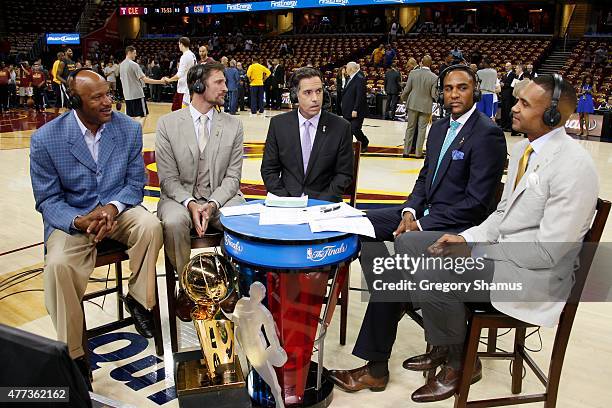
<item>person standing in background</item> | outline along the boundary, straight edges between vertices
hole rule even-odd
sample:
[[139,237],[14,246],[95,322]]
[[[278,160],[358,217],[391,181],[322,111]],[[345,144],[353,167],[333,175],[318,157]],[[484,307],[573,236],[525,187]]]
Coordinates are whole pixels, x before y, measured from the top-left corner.
[[225,72],[226,82],[228,90],[226,98],[228,101],[228,112],[232,115],[236,115],[237,113],[238,92],[240,84],[240,75],[236,67],[236,60],[232,59],[229,63],[229,67],[225,67]]
[[44,94],[46,86],[46,76],[41,66],[36,62],[33,67],[32,76],[32,83],[34,99],[34,106],[36,111],[40,112],[44,112]]
[[396,64],[393,62],[385,74],[385,79],[384,88],[387,95],[386,111],[384,113],[384,118],[386,119],[395,120],[395,113],[401,89],[401,75],[397,69]]
[[248,79],[247,79],[245,70],[244,70],[241,62],[237,62],[236,67],[239,74],[240,82],[239,80],[238,97],[238,108],[242,111],[246,111],[245,104],[245,96],[248,95],[247,90]]
[[361,129],[365,118],[368,112],[366,84],[364,75],[360,70],[360,65],[352,61],[346,64],[346,69],[349,79],[343,91],[342,104],[342,116],[351,123],[351,131],[357,140],[361,142],[361,153],[366,153],[369,144],[369,140]]
[[251,110],[251,114],[264,114],[264,82],[271,74],[270,70],[264,66],[258,63],[257,57],[252,58],[252,64],[248,67],[246,75],[249,81],[250,88]]
[[170,78],[165,79],[164,83],[173,82],[177,82],[177,89],[174,96],[171,110],[174,111],[178,110],[185,106],[189,105],[190,101],[189,91],[187,85],[187,73],[191,67],[196,64],[196,58],[194,53],[190,49],[190,39],[186,37],[181,37],[179,40],[179,48],[182,53],[182,55],[179,61],[178,70],[176,74]]
[[589,133],[589,114],[594,113],[594,104],[592,95],[595,91],[591,77],[588,73],[583,79],[578,96],[577,113],[579,114],[580,130],[580,137],[584,136],[584,130],[586,127],[586,136],[588,139]]
[[483,68],[477,71],[476,73],[480,81],[481,98],[477,105],[478,110],[494,120],[495,119],[494,100],[497,78],[497,71],[491,67],[488,58],[484,58],[482,61]]
[[516,75],[510,62],[506,62],[505,67],[506,71],[501,80],[501,117],[500,124],[503,130],[508,132],[512,132],[511,125],[512,118],[511,109],[513,105],[513,98],[512,93],[514,85],[514,79],[516,79]]
[[10,73],[3,60],[0,64],[0,113],[4,113],[4,112],[9,110],[9,97],[8,84],[10,76]]

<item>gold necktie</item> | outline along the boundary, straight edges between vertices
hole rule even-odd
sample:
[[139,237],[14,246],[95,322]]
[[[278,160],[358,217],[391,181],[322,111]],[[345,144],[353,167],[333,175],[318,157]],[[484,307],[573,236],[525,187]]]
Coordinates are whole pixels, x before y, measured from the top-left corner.
[[530,155],[534,151],[530,143],[525,150],[519,162],[517,174],[514,186],[514,190],[516,187],[525,173],[528,165]]
[[200,152],[203,152],[206,146],[207,142],[209,138],[209,134],[207,124],[208,120],[208,116],[206,115],[201,115],[200,118],[199,132],[198,139],[198,144]]

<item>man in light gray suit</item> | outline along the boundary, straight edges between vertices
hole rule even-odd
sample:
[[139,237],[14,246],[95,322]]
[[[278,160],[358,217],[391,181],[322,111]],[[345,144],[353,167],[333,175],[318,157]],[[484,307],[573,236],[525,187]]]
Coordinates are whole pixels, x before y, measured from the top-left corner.
[[[395,240],[396,251],[413,255],[451,256],[447,260],[462,258],[482,261],[482,265],[463,272],[457,269],[417,270],[411,278],[421,290],[417,290],[409,296],[422,307],[426,340],[434,347],[430,353],[410,358],[404,362],[404,368],[421,372],[445,364],[439,374],[411,395],[414,402],[438,401],[451,397],[457,390],[461,378],[464,345],[467,326],[465,302],[479,302],[479,309],[500,311],[514,318],[537,325],[551,327],[557,324],[559,317],[572,288],[581,244],[594,216],[598,192],[598,176],[591,156],[574,140],[565,133],[564,124],[576,107],[576,95],[572,86],[560,78],[547,75],[538,77],[524,88],[513,108],[513,130],[527,134],[527,138],[515,145],[509,161],[508,176],[502,197],[497,208],[484,222],[457,235],[424,232],[416,239],[408,234],[403,234]],[[469,289],[449,290],[423,289],[422,282],[473,285]],[[482,375],[482,364],[477,360],[473,381],[478,381]],[[476,282],[486,282],[487,286],[476,287]],[[551,107],[557,99],[559,108]]]
[[416,126],[418,126],[418,132],[415,153],[415,157],[419,158],[423,158],[423,146],[425,138],[426,127],[431,118],[433,101],[437,96],[437,76],[431,72],[432,59],[429,55],[425,55],[421,61],[420,69],[416,69],[411,71],[404,89],[400,98],[402,102],[406,102],[406,119],[407,125],[404,143],[403,157],[408,157],[411,151]]
[[[182,271],[189,259],[191,246],[190,239],[190,229],[195,229],[196,234],[201,237],[210,226],[221,230],[218,211],[221,207],[243,204],[244,200],[239,188],[242,168],[243,142],[243,127],[240,120],[214,108],[223,105],[227,90],[223,64],[215,62],[192,66],[187,75],[187,82],[193,100],[190,106],[163,116],[158,121],[156,142],[156,158],[161,189],[161,197],[158,207],[158,216],[163,224],[165,250],[176,271]],[[181,320],[189,320],[189,309],[185,304],[186,298],[179,293],[177,309]]]

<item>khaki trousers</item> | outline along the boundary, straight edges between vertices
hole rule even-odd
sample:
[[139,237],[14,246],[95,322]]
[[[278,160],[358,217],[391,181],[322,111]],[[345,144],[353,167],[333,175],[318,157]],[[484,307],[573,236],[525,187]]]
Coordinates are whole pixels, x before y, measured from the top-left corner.
[[[164,250],[172,265],[180,276],[186,264],[189,262],[191,250],[191,231],[193,227],[193,223],[189,211],[183,204],[171,199],[163,198],[159,201],[157,215],[162,222],[164,234]],[[220,231],[223,229],[219,219],[221,212],[217,211],[210,220],[208,225]],[[224,207],[239,205],[246,203],[242,196],[235,196],[226,203]],[[206,200],[195,200],[202,205],[207,202]]]
[[[97,254],[96,246],[93,241],[94,236],[81,233],[71,235],[59,230],[54,230],[47,240],[44,273],[44,283],[45,303],[57,332],[58,340],[67,343],[71,358],[77,358],[85,354],[82,347],[83,323],[84,317],[81,302],[85,292],[89,278],[93,271]],[[129,292],[141,305],[150,310],[155,305],[156,285],[156,261],[163,242],[162,228],[158,219],[144,208],[139,206],[125,210],[117,219],[117,227],[109,237],[128,246],[129,266],[132,273],[129,279]]]
[[427,126],[431,118],[431,114],[415,111],[416,110],[406,109],[406,119],[407,125],[404,142],[404,147],[403,154],[410,154],[414,137],[415,129],[418,125],[416,148],[415,146],[415,155],[419,156],[423,156],[423,148]]

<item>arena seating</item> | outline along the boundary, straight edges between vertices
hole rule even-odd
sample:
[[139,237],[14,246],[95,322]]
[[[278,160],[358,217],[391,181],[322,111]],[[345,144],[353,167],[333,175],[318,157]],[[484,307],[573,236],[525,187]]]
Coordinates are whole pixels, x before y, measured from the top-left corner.
[[612,95],[612,67],[609,62],[603,66],[595,64],[594,52],[601,46],[605,47],[609,50],[612,45],[612,40],[596,39],[598,40],[581,40],[575,47],[571,55],[563,67],[560,72],[565,78],[572,82],[576,88],[580,87],[584,74],[591,74],[596,91],[593,95],[594,101],[596,106],[606,101],[608,96]]
[[7,32],[14,33],[74,32],[85,3],[85,0],[34,0],[26,2],[18,0],[3,0],[3,6],[5,14]]
[[[504,64],[508,61],[514,63],[533,64],[536,69],[551,47],[551,41],[547,39],[540,39],[509,37],[497,39],[487,38],[463,37],[443,38],[435,36],[422,35],[418,37],[400,39],[395,44],[397,55],[395,61],[405,80],[406,66],[409,58],[413,56],[418,62],[424,55],[429,54],[433,60],[432,70],[437,73],[439,66],[450,50],[457,46],[462,52],[465,58],[469,59],[469,55],[476,49],[490,58],[492,65],[498,72],[503,70]],[[368,88],[373,91],[381,90],[384,86],[385,69],[381,67],[374,67],[371,61],[371,52],[374,48],[369,48],[357,62],[362,66],[362,70],[366,72]]]

